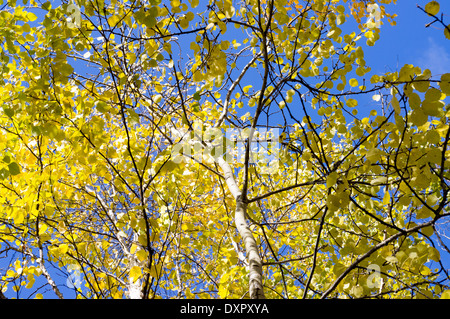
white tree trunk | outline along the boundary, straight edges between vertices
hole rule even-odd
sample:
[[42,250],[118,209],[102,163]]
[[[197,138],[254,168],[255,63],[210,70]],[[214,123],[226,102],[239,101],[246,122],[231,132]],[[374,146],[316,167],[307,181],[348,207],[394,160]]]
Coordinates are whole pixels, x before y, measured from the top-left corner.
[[132,278],[129,279],[128,288],[128,295],[129,299],[143,299],[143,297],[141,289],[141,279],[135,280],[134,283]]
[[223,171],[225,179],[229,189],[236,200],[235,223],[239,233],[243,239],[249,266],[249,294],[252,299],[263,299],[264,295],[262,281],[262,261],[259,255],[257,244],[249,227],[245,219],[247,206],[242,199],[242,194],[235,180],[230,166],[221,156],[216,160]]
[[246,253],[248,257],[249,271],[249,294],[252,299],[263,299],[264,295],[262,281],[262,261],[259,255],[257,244],[245,219],[246,212],[247,206],[242,200],[240,195],[236,201],[235,222],[236,226],[244,242]]

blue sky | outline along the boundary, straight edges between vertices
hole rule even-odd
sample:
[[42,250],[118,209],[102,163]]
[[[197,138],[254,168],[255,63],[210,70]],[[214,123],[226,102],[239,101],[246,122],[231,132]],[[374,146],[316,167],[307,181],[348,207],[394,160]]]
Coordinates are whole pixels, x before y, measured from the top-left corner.
[[[411,64],[431,69],[433,75],[450,72],[450,40],[446,39],[443,32],[443,26],[436,23],[426,29],[425,25],[433,20],[433,19],[417,8],[417,4],[423,7],[430,1],[426,0],[419,0],[415,1],[407,0],[398,0],[396,5],[387,5],[387,11],[399,15],[396,19],[398,25],[392,26],[386,23],[381,27],[380,39],[374,47],[367,48],[365,51],[366,63],[372,67],[372,71],[378,72],[394,71],[398,70],[405,64]],[[441,10],[444,14],[444,21],[450,25],[450,1],[439,1],[441,6]]]
[[[391,13],[395,13],[399,16],[396,17],[397,25],[393,26],[386,22],[381,28],[380,38],[375,46],[365,48],[365,58],[366,62],[372,69],[371,74],[375,73],[379,74],[387,72],[392,72],[399,71],[404,64],[412,64],[423,69],[429,68],[433,76],[439,78],[442,73],[450,73],[450,40],[446,39],[443,32],[444,28],[441,24],[435,23],[431,26],[427,28],[424,26],[434,20],[417,7],[419,4],[423,9],[430,0],[419,0],[415,1],[407,0],[398,0],[396,5],[387,5],[387,11]],[[450,25],[450,1],[446,0],[438,1],[440,4],[440,13],[444,13],[444,22]],[[449,254],[444,252],[442,248],[438,247],[441,252],[442,260],[447,269],[450,268],[450,258]],[[450,241],[443,238],[449,246]]]

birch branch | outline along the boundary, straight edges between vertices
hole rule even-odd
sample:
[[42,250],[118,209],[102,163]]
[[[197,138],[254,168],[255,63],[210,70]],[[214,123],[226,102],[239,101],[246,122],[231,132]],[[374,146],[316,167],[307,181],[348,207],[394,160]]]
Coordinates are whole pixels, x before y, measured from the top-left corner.
[[321,299],[325,299],[338,285],[350,272],[352,270],[362,261],[367,258],[373,253],[379,249],[387,245],[391,242],[395,240],[399,237],[416,231],[420,229],[434,224],[437,220],[431,220],[431,221],[424,223],[403,231],[397,233],[386,239],[375,246],[366,253],[358,258],[338,277],[330,287],[321,297]]
[[43,248],[40,244],[39,251],[39,258],[37,259],[39,266],[39,267],[42,272],[42,273],[51,287],[52,289],[58,297],[60,299],[64,299],[64,298],[53,279],[51,277],[44,264]]

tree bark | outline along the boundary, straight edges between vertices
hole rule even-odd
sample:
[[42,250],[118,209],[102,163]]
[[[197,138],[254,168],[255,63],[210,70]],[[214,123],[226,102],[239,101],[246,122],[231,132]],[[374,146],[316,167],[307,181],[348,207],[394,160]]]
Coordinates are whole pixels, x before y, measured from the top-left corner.
[[243,199],[242,194],[236,182],[230,166],[221,156],[216,160],[221,168],[222,168],[227,185],[233,196],[236,200],[235,219],[235,223],[238,231],[244,242],[245,250],[249,265],[249,294],[252,299],[261,299],[265,298],[263,290],[262,277],[262,261],[259,255],[257,243],[245,219],[247,206]]
[[[131,299],[143,299],[144,295],[143,291],[142,290],[142,281],[139,277],[139,279],[135,279],[130,276],[129,278],[128,287],[128,298]],[[142,266],[137,259],[136,254],[131,254],[129,250],[125,252],[128,256],[130,263],[129,262],[129,267],[130,271],[134,266],[142,267]],[[136,243],[138,242],[138,236],[137,232],[134,232],[133,237],[133,242]]]
[[262,282],[262,261],[259,255],[257,243],[245,219],[247,204],[243,202],[243,201],[240,195],[236,200],[235,220],[236,226],[244,242],[246,253],[248,257],[249,269],[249,294],[252,299],[265,299]]

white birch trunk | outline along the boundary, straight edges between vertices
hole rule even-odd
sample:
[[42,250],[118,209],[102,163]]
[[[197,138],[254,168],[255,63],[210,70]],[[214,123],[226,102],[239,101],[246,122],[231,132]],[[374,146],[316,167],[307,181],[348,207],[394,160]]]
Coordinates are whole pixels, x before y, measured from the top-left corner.
[[243,239],[249,267],[249,294],[252,299],[261,299],[265,298],[264,295],[262,281],[262,261],[259,255],[257,244],[249,227],[245,219],[247,206],[243,201],[241,192],[236,182],[230,166],[221,156],[216,160],[223,171],[225,179],[229,189],[236,200],[235,223],[239,233]]
[[[128,287],[128,295],[129,299],[143,299],[142,284],[142,278],[136,279],[129,276]],[[130,270],[135,266],[142,267],[142,266],[137,258],[136,254],[131,254],[130,251],[126,251],[127,256],[128,254],[129,264],[129,270]],[[133,238],[133,242],[136,243],[138,242],[138,234],[134,231]]]

